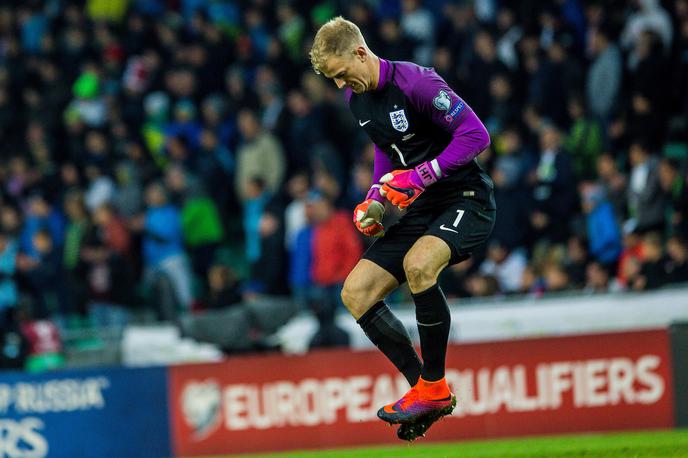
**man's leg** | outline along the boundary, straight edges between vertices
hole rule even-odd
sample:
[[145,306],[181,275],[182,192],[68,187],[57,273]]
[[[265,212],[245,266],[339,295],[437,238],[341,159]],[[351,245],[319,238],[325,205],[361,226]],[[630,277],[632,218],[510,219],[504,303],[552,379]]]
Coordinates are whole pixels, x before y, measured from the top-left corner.
[[[416,315],[421,343],[423,365],[421,377],[416,385],[403,397],[395,403],[385,406],[377,414],[382,420],[392,423],[413,424],[422,423],[422,433],[436,420],[451,413],[456,403],[456,398],[449,390],[444,377],[446,352],[450,326],[450,314],[446,300],[437,282],[438,275],[448,264],[452,255],[451,250],[446,242],[436,236],[422,236],[412,247],[404,258],[404,269],[416,306]],[[398,431],[399,438],[408,440],[409,430],[404,424]],[[409,432],[414,438],[418,435],[416,429]]]
[[421,363],[413,346],[409,335],[403,325],[382,300],[399,285],[394,276],[378,265],[366,259],[362,259],[351,272],[344,283],[341,296],[344,304],[357,321],[370,340],[375,344],[406,378],[411,386],[415,385],[420,375],[421,369]]
[[423,363],[422,378],[427,381],[436,381],[442,379],[445,374],[445,362],[451,318],[446,299],[437,281],[439,274],[449,263],[451,256],[451,250],[445,241],[433,236],[423,236],[414,245],[404,259],[404,268],[416,307],[416,316],[419,333]]

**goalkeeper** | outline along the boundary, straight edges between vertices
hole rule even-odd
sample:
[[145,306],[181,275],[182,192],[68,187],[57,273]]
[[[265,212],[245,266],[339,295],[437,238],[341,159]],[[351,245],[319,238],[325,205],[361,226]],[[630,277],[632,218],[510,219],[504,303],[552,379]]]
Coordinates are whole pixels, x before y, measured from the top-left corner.
[[[474,158],[491,143],[485,127],[471,109],[434,70],[406,62],[388,61],[378,57],[368,48],[358,26],[338,16],[324,24],[316,34],[310,55],[314,70],[333,80],[340,89],[345,89],[345,97],[357,123],[365,130],[375,145],[373,184],[365,199],[354,211],[354,224],[364,235],[378,238],[347,277],[342,290],[343,302],[370,339],[404,375],[412,387],[399,401],[381,408],[377,414],[383,421],[401,425],[397,433],[401,439],[412,440],[421,435],[438,419],[452,412],[457,400],[445,381],[445,359],[450,328],[450,314],[445,297],[437,282],[439,274],[446,266],[460,262],[487,239],[494,225],[496,211],[491,180]],[[422,358],[421,362],[404,327],[384,302],[384,297],[404,282],[408,282],[415,303]],[[402,218],[385,232],[382,223],[385,200],[406,211]]]

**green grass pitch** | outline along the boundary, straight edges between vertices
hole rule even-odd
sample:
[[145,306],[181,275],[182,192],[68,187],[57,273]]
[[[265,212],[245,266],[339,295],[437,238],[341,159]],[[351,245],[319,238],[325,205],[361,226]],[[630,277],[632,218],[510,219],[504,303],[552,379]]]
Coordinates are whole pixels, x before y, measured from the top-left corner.
[[245,457],[258,458],[397,458],[444,458],[459,457],[463,458],[482,457],[536,457],[540,458],[561,457],[621,457],[625,458],[644,457],[665,457],[688,458],[688,429],[599,434],[587,434],[473,441],[446,443],[431,443],[420,440],[409,445],[368,447],[364,448],[349,448],[255,455],[241,455]]

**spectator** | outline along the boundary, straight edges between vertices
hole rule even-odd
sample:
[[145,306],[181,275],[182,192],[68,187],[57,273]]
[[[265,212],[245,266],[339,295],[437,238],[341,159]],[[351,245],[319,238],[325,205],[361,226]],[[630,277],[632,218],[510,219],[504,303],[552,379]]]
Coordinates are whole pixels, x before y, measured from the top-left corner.
[[637,291],[655,289],[660,287],[665,284],[667,278],[664,269],[662,240],[659,234],[654,232],[644,235],[642,243],[643,259],[640,265],[640,271],[632,284],[632,288]]
[[0,326],[0,370],[20,370],[24,368],[29,351],[29,345],[15,317],[15,313],[14,308],[6,311],[2,326]]
[[243,210],[243,222],[246,258],[250,264],[257,262],[261,255],[260,236],[259,232],[260,220],[271,196],[266,190],[264,183],[261,178],[256,177],[251,180],[247,184]]
[[85,266],[81,257],[81,252],[87,235],[91,233],[91,222],[84,201],[82,193],[75,189],[66,194],[63,205],[68,221],[66,229],[65,242],[62,255],[62,268],[64,272],[66,302],[69,306],[67,311],[67,315],[86,315],[87,288],[83,280],[86,276]]
[[[334,207],[333,202],[324,194],[317,192],[310,194],[308,204],[313,206],[312,210],[314,223],[313,242],[313,261],[311,269],[313,280],[315,285],[329,291],[326,296],[339,298],[339,288],[349,272],[354,266],[361,254],[361,244],[355,232],[349,223],[350,216],[346,212],[338,210]],[[339,302],[338,298],[335,302]]]
[[311,270],[313,254],[313,242],[312,211],[307,211],[306,222],[308,223],[297,232],[293,241],[292,247],[289,251],[290,258],[289,277],[289,283],[294,301],[298,310],[307,310],[310,305],[310,295],[312,284],[312,274]]
[[93,217],[94,224],[84,243],[81,253],[81,258],[84,263],[86,280],[89,287],[88,300],[88,312],[92,324],[101,327],[112,327],[122,329],[128,322],[128,312],[125,308],[132,303],[132,290],[118,286],[131,283],[132,272],[130,252],[131,248],[131,235],[123,220],[120,219],[111,205],[105,204],[95,210]]
[[402,0],[402,12],[400,20],[401,29],[405,35],[415,42],[413,60],[420,65],[428,65],[431,63],[434,44],[434,19],[432,13],[423,7],[420,0]]
[[26,341],[26,356],[25,367],[28,372],[40,372],[58,369],[65,365],[65,359],[63,343],[56,325],[52,321],[44,319],[39,319],[33,316],[28,306],[25,306],[18,310],[17,319],[23,336]]
[[640,40],[643,32],[650,30],[660,37],[666,51],[670,48],[673,32],[673,28],[670,16],[662,7],[658,0],[637,0],[636,3],[637,10],[629,16],[621,35],[621,43],[624,48],[630,49]]
[[570,287],[569,277],[565,269],[559,263],[549,263],[544,266],[542,275],[544,282],[546,292],[560,292],[569,289]]
[[362,252],[361,243],[355,231],[349,223],[350,216],[345,212],[336,210],[331,200],[324,194],[314,191],[309,197],[308,204],[311,208],[314,224],[312,238],[312,253],[311,272],[313,284],[309,299],[320,324],[319,334],[315,336],[312,345],[325,346],[344,345],[349,342],[341,341],[341,334],[334,325],[335,312],[341,303],[340,294],[342,284],[348,274],[358,261]]
[[105,173],[103,166],[94,162],[85,166],[85,174],[88,181],[88,185],[84,197],[87,208],[92,211],[104,204],[109,203],[115,198],[116,188],[115,184],[111,177]]
[[676,236],[671,236],[667,242],[666,246],[667,258],[664,267],[665,274],[667,275],[667,282],[683,283],[688,282],[688,246],[683,238]]
[[272,200],[260,217],[258,227],[258,234],[260,238],[260,256],[250,267],[250,280],[245,290],[249,297],[262,295],[283,296],[288,295],[287,282],[287,258],[284,246],[284,222],[282,216],[284,210],[279,202]]
[[627,176],[621,173],[613,156],[608,153],[602,153],[598,158],[596,162],[597,182],[602,188],[607,199],[613,207],[616,219],[620,223],[626,219],[627,209]]
[[664,222],[664,211],[665,205],[660,191],[659,166],[659,160],[651,155],[647,145],[641,142],[634,142],[630,148],[629,154],[631,167],[628,191],[628,211],[631,218],[630,223],[636,225],[639,231],[662,230]]
[[[174,137],[183,139],[185,144],[193,151],[198,150],[200,143],[200,137],[202,128],[200,123],[197,120],[197,110],[195,105],[190,99],[182,99],[175,104],[173,111],[173,121],[167,124],[164,128],[165,137],[169,138]],[[188,159],[193,161],[193,158]]]
[[413,42],[410,37],[403,33],[401,27],[396,19],[392,17],[386,17],[381,21],[379,27],[380,43],[376,49],[379,49],[380,55],[387,56],[391,60],[413,60]]
[[587,233],[590,254],[594,259],[605,266],[611,268],[616,263],[621,252],[621,233],[611,205],[604,196],[602,188],[596,185],[584,184],[581,191],[582,202],[581,207],[586,215]]
[[610,31],[606,28],[599,28],[593,31],[591,45],[594,59],[588,71],[586,82],[587,105],[591,113],[606,127],[609,122],[621,88],[622,64],[622,59],[619,49],[612,40]]
[[498,281],[493,275],[475,274],[466,279],[465,286],[466,291],[473,297],[492,297],[498,295],[501,289]]
[[[277,81],[276,77],[268,67],[264,67],[259,75],[263,79],[257,87],[258,96],[260,100],[262,114],[261,119],[261,125],[267,130],[273,132],[279,127],[280,118],[284,117],[285,111],[285,102],[280,85]],[[268,80],[265,75],[270,75]]]
[[172,285],[177,303],[182,309],[186,309],[190,306],[192,299],[191,274],[183,244],[183,235],[181,217],[179,210],[169,202],[167,192],[162,184],[156,182],[149,185],[146,189],[145,194],[147,209],[143,217],[135,225],[142,231],[143,257],[145,281],[149,288],[163,275]]
[[480,273],[485,276],[492,276],[496,278],[501,292],[508,293],[516,292],[520,287],[523,273],[527,263],[527,258],[523,249],[518,249],[510,250],[498,240],[493,239],[488,246],[487,259],[480,265]]
[[11,322],[13,311],[17,304],[18,298],[18,293],[15,275],[17,268],[17,256],[18,250],[17,243],[6,233],[0,230],[0,321],[2,324],[0,328],[5,328]]
[[490,33],[486,30],[481,30],[475,35],[474,44],[474,53],[468,67],[468,75],[466,83],[469,85],[467,99],[471,101],[471,107],[479,116],[484,117],[490,113],[490,92],[489,87],[491,75],[499,73],[505,73],[507,69],[497,58],[497,54],[494,39]]
[[144,97],[143,102],[145,118],[141,128],[141,135],[143,138],[147,149],[151,154],[155,163],[158,167],[162,167],[166,164],[166,159],[163,154],[165,143],[165,139],[164,128],[168,120],[170,100],[169,95],[163,92],[152,92]]
[[506,74],[498,74],[492,77],[489,87],[491,98],[490,116],[485,120],[488,131],[496,133],[501,132],[518,121],[518,112],[511,81]]
[[497,41],[497,54],[500,61],[506,65],[510,71],[516,71],[519,64],[519,57],[516,49],[516,45],[523,35],[523,28],[517,23],[515,12],[507,6],[503,5],[498,11],[496,24],[499,31],[499,37]]
[[688,4],[683,0],[675,1],[675,14],[677,26],[677,35],[674,41],[673,51],[670,64],[671,80],[671,89],[668,95],[668,99],[670,103],[670,111],[673,113],[686,113],[688,110],[688,89],[684,83],[688,77],[688,44]]
[[119,214],[126,218],[131,218],[140,213],[143,209],[143,192],[144,182],[150,181],[155,172],[154,166],[151,162],[144,149],[143,144],[135,140],[129,140],[123,145],[125,157],[117,163],[115,170],[116,182],[116,194],[113,198],[112,202],[116,208]]
[[540,152],[538,161],[535,168],[531,171],[529,179],[532,187],[532,198],[534,202],[534,208],[531,212],[530,216],[532,232],[531,236],[539,240],[548,240],[554,242],[562,242],[566,237],[568,230],[568,224],[575,207],[575,183],[569,155],[561,149],[561,135],[558,129],[551,125],[545,125],[542,129],[540,135]]
[[663,157],[660,161],[658,171],[659,182],[665,204],[665,223],[669,232],[673,234],[677,233],[682,234],[686,232],[687,223],[683,217],[688,211],[688,197],[685,191],[686,179],[680,174],[680,165],[677,161]]
[[215,137],[219,145],[225,146],[229,149],[233,149],[237,141],[236,136],[237,134],[235,120],[228,116],[226,102],[225,98],[219,94],[214,94],[204,98],[201,108],[203,125],[208,129],[215,134]]
[[33,254],[21,256],[18,261],[18,266],[29,284],[35,310],[36,317],[43,318],[53,315],[64,315],[66,311],[64,296],[64,285],[63,281],[61,252],[54,242],[50,232],[46,229],[39,229],[32,237]]
[[65,221],[61,211],[49,202],[48,197],[41,191],[36,191],[29,196],[27,203],[27,212],[20,238],[20,247],[22,252],[30,256],[35,257],[38,253],[34,237],[39,231],[45,229],[49,231],[49,235],[54,245],[59,248],[64,241]]
[[525,178],[530,166],[529,162],[530,158],[528,153],[523,146],[520,133],[516,127],[512,126],[506,128],[498,138],[495,147],[497,154],[493,169],[492,176],[495,186],[495,199],[501,215],[494,224],[493,237],[500,240],[509,250],[525,245],[528,226],[528,215],[521,210],[529,205],[530,200],[525,183]]
[[207,279],[208,287],[208,292],[203,302],[203,306],[208,309],[222,309],[240,303],[242,299],[240,291],[240,287],[237,275],[230,267],[220,264],[215,264],[208,269]]
[[[647,95],[651,105],[661,108],[665,107],[664,102],[666,85],[657,85],[656,81],[661,80],[668,73],[667,70],[664,57],[665,53],[657,35],[650,31],[643,31],[636,43],[634,50],[628,60],[628,66],[631,72],[630,79],[631,88],[630,89],[632,93],[639,93]],[[654,114],[661,115],[660,109]]]
[[526,60],[527,71],[532,72],[529,84],[528,92],[529,92],[528,102],[537,108],[538,112],[558,126],[563,126],[567,120],[566,104],[570,89],[579,86],[578,81],[581,77],[582,72],[574,57],[567,55],[566,47],[559,41],[553,41],[546,49],[546,56],[540,58],[535,54],[529,56]]
[[566,256],[564,260],[563,265],[570,281],[571,285],[575,288],[583,288],[586,282],[586,268],[589,262],[588,250],[586,246],[585,240],[578,236],[573,235],[568,239],[567,244]]
[[278,30],[278,36],[284,45],[291,60],[298,61],[301,59],[302,45],[302,41],[304,37],[304,29],[305,25],[302,17],[297,12],[291,4],[287,3],[279,3],[277,10],[277,16],[280,24]]
[[[237,192],[242,202],[250,198],[250,181],[259,177],[264,184],[266,191],[273,194],[280,188],[285,172],[286,166],[282,148],[274,136],[268,132],[262,130],[255,113],[249,109],[243,109],[238,116],[239,130],[242,136],[242,141],[237,151],[237,161],[236,180]],[[271,166],[266,167],[267,163]]]
[[296,169],[307,168],[310,164],[310,154],[304,152],[303,145],[309,145],[314,146],[324,141],[323,136],[322,115],[313,107],[311,102],[302,91],[293,90],[287,95],[288,119],[281,136],[284,141],[284,146],[288,161],[292,168]]
[[624,289],[628,288],[639,273],[640,269],[640,265],[644,257],[642,238],[640,234],[636,229],[627,226],[624,228],[623,243],[623,249],[619,258],[619,262],[617,270],[616,283],[615,289]]
[[181,221],[185,244],[189,251],[194,273],[200,277],[206,277],[208,269],[213,264],[216,252],[225,235],[220,219],[219,211],[212,199],[205,195],[205,191],[197,178],[192,176],[185,170],[177,165],[168,169],[166,173],[166,181],[167,187],[176,199],[176,203],[181,209]]
[[305,170],[301,170],[292,175],[287,182],[286,188],[291,201],[287,206],[285,210],[285,248],[292,253],[297,238],[300,231],[308,225],[308,221],[306,215],[306,209],[309,186],[309,179],[308,174]]
[[586,279],[584,289],[586,292],[594,294],[597,293],[604,293],[608,292],[609,286],[609,272],[605,266],[597,262],[590,262],[586,268]]
[[584,98],[577,96],[571,96],[568,101],[568,113],[572,123],[570,130],[563,144],[564,149],[571,155],[574,172],[578,180],[589,180],[594,178],[596,174],[596,165],[603,146],[603,133],[601,127],[597,121],[587,114],[584,104]]
[[237,205],[233,192],[234,187],[234,177],[236,166],[234,154],[227,148],[225,143],[220,141],[217,135],[213,130],[205,129],[201,134],[201,146],[200,155],[197,161],[197,168],[198,175],[205,178],[205,183],[211,198],[219,205],[221,213],[229,207],[235,208]]
[[[108,119],[108,115],[106,103],[101,93],[100,80],[98,74],[93,69],[83,72],[77,79],[72,87],[73,97],[66,110],[65,115],[85,124],[86,126],[96,128],[104,126]],[[72,37],[76,38],[80,32],[73,30]]]

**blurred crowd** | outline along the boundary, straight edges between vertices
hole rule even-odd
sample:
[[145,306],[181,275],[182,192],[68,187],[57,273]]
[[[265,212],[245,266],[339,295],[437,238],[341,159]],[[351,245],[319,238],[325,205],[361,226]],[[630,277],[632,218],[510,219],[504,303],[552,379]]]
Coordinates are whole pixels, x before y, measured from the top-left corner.
[[576,0],[501,2],[497,0],[7,0],[0,4],[0,316],[4,361],[14,355],[59,354],[58,329],[88,326],[123,326],[141,308],[154,309],[159,319],[173,319],[178,312],[230,307],[263,295],[290,295],[326,323],[339,303],[339,286],[369,242],[358,236],[351,222],[351,208],[364,197],[371,183],[373,150],[362,129],[358,129],[335,86],[310,70],[307,55],[315,30],[334,15],[341,14],[359,24],[371,49],[381,57],[433,66],[484,121],[492,137],[492,147],[478,157],[494,178],[499,215],[491,243],[470,260],[448,269],[440,280],[451,297],[533,294],[574,289],[590,292],[643,290],[688,280],[688,201],[685,193],[688,150],[688,0],[587,1]]

